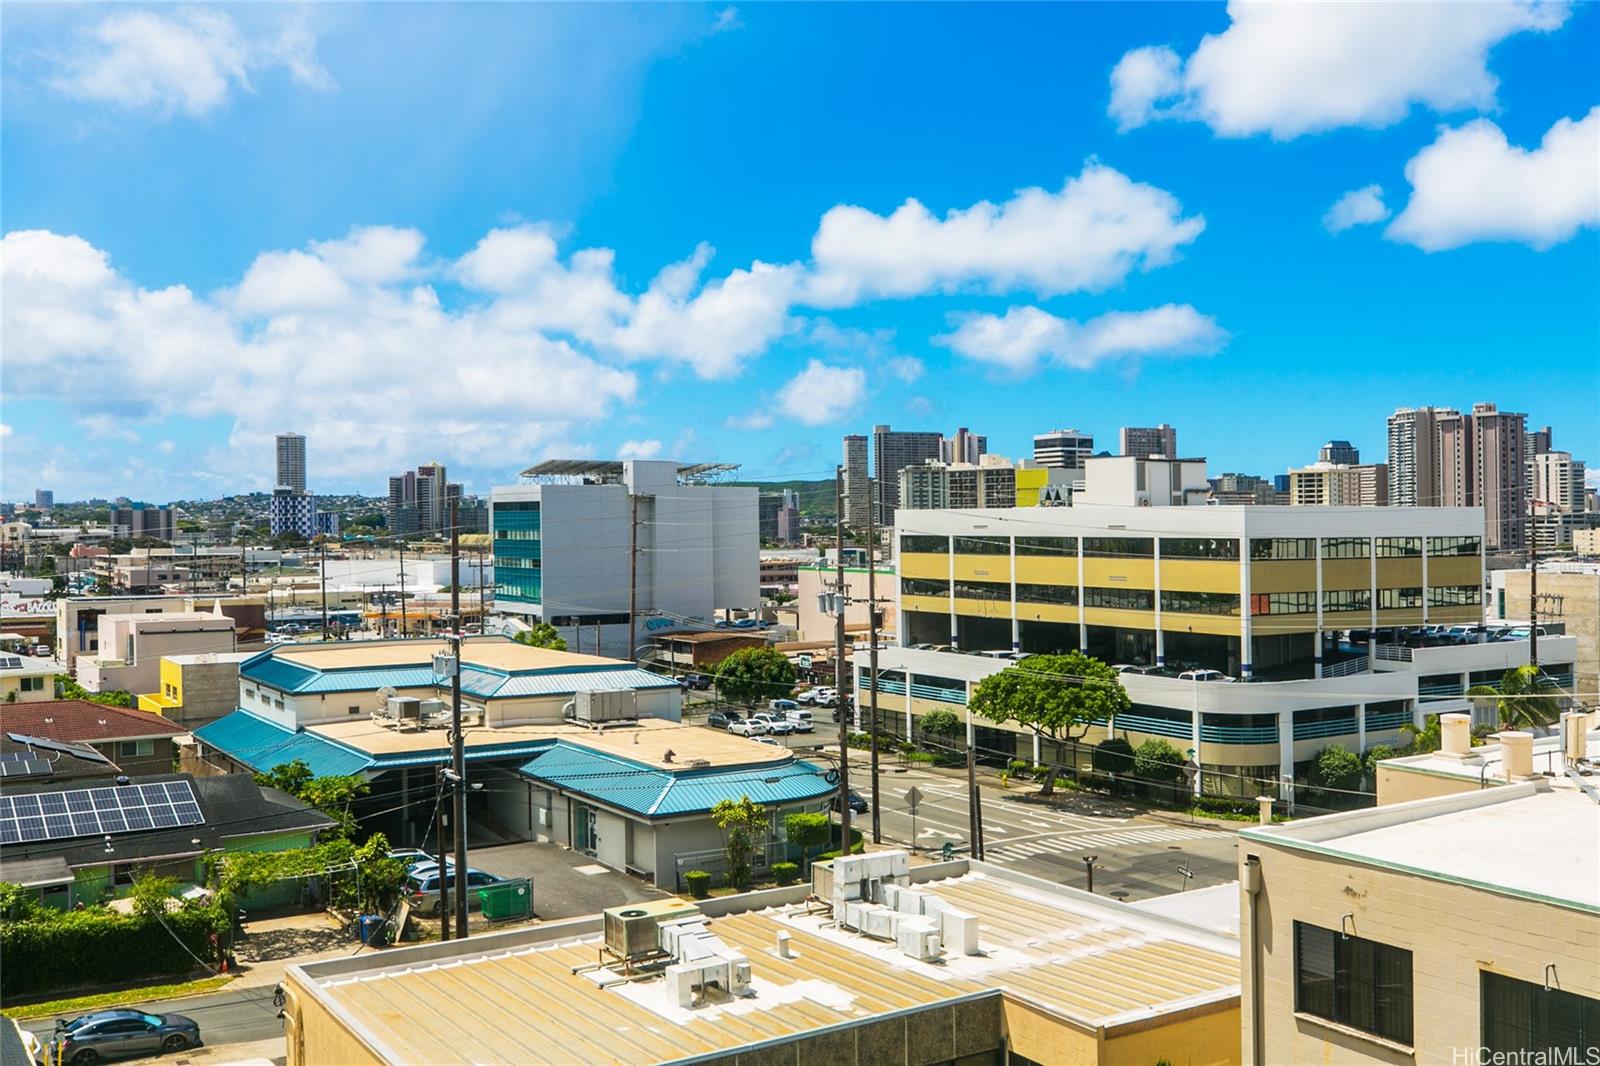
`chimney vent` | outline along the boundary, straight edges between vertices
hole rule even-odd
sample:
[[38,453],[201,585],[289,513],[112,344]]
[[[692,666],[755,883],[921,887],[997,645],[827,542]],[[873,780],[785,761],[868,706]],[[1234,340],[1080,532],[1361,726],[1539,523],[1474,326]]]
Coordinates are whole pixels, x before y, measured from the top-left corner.
[[1471,751],[1471,715],[1462,713],[1440,714],[1441,732],[1441,743],[1440,754],[1451,757],[1463,758]]
[[1588,756],[1588,715],[1581,712],[1569,712],[1563,716],[1564,751],[1567,762],[1573,764],[1583,761]]
[[1532,734],[1524,731],[1508,731],[1497,734],[1500,741],[1503,770],[1507,781],[1525,780],[1534,776],[1532,754]]

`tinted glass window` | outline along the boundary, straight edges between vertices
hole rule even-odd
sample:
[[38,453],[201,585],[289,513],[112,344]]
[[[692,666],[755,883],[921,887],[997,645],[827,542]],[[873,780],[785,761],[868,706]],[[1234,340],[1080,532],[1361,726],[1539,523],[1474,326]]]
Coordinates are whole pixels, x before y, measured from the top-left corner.
[[1406,1045],[1412,1044],[1412,955],[1410,951],[1296,921],[1295,929],[1295,1009]]
[[913,535],[908,534],[901,537],[900,544],[902,553],[932,553],[947,554],[949,549],[949,539],[943,536]]

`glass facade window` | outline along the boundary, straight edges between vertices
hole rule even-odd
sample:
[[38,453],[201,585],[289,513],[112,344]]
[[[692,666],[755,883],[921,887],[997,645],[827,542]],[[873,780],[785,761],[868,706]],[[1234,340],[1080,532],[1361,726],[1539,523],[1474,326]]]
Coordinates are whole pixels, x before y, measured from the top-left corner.
[[1161,608],[1163,612],[1237,616],[1240,612],[1240,596],[1235,594],[1179,591],[1165,591],[1161,592]]
[[1295,943],[1295,1010],[1409,1046],[1413,1037],[1412,998],[1412,952],[1297,921],[1294,925]]
[[1154,590],[1104,587],[1086,587],[1084,591],[1084,607],[1149,611],[1154,609]]
[[1481,538],[1473,536],[1458,536],[1454,537],[1427,537],[1427,553],[1431,556],[1479,556],[1481,551]]
[[960,598],[1001,601],[1010,602],[1010,582],[970,581],[956,581],[954,585],[954,596]]
[[1323,596],[1323,610],[1329,613],[1363,611],[1371,611],[1371,595],[1368,589],[1358,589],[1356,590],[1325,590]]
[[1423,589],[1419,587],[1402,587],[1400,588],[1379,588],[1378,593],[1378,606],[1380,610],[1389,609],[1406,609],[1421,608],[1423,604]]
[[1124,558],[1153,558],[1153,538],[1125,537],[1108,537],[1104,538],[1083,538],[1083,552],[1084,556]]
[[1250,599],[1252,615],[1284,614],[1313,614],[1317,608],[1315,591],[1261,594],[1252,594]]
[[1162,558],[1209,559],[1237,560],[1239,556],[1239,545],[1237,539],[1211,538],[1163,538],[1159,541]]
[[1409,557],[1420,557],[1422,553],[1422,537],[1380,537],[1375,539],[1375,555],[1380,558]]
[[948,554],[949,548],[949,538],[943,536],[913,535],[908,534],[900,537],[900,549],[902,553],[927,553]]
[[1078,549],[1077,537],[1016,537],[1015,542],[1015,554],[1035,556],[1076,556]]
[[1584,1056],[1600,1045],[1600,1000],[1482,970],[1480,980],[1481,1041],[1483,1049],[1496,1056],[1485,1061],[1520,1062],[1584,1062]]
[[1010,555],[1010,543],[1008,537],[955,537],[954,551],[958,554]]
[[1474,584],[1465,586],[1431,586],[1427,592],[1428,606],[1433,607],[1460,606],[1477,606],[1482,600],[1482,589]]
[[1327,559],[1365,559],[1371,556],[1371,541],[1367,538],[1325,538],[1322,542],[1322,558]]
[[1026,603],[1073,606],[1078,605],[1078,590],[1076,586],[1067,586],[1018,583],[1016,587],[1016,598],[1019,603]]
[[511,501],[495,504],[493,508],[493,525],[496,597],[504,601],[537,604],[541,602],[541,513],[539,501]]
[[1316,558],[1316,543],[1314,538],[1267,538],[1265,539],[1252,539],[1250,543],[1252,560],[1308,560]]
[[934,596],[947,597],[950,592],[950,582],[945,580],[910,578],[901,578],[901,594],[907,596]]

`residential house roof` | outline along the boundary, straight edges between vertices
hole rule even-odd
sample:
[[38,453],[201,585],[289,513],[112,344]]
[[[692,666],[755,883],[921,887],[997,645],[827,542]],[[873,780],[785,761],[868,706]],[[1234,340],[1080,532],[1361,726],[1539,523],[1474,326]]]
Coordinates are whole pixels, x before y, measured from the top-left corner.
[[575,742],[561,741],[519,768],[521,774],[589,797],[613,807],[651,818],[706,812],[723,800],[746,796],[764,806],[820,799],[838,788],[827,780],[828,772],[808,762],[704,768],[687,765],[678,770],[665,770],[611,754],[588,749]]
[[92,742],[169,737],[183,734],[188,730],[150,712],[110,706],[83,700],[54,700],[0,705],[0,732],[11,732],[43,737],[64,742]]

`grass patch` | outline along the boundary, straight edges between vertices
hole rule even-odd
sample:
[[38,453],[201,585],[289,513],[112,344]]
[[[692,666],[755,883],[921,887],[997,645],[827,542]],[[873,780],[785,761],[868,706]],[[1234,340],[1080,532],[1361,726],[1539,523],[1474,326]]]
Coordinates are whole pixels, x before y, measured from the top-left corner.
[[3,1012],[5,1016],[21,1020],[65,1014],[75,1014],[133,1003],[208,993],[223,988],[233,980],[233,975],[220,975],[187,982],[142,986],[137,988],[51,1000],[9,1008]]

